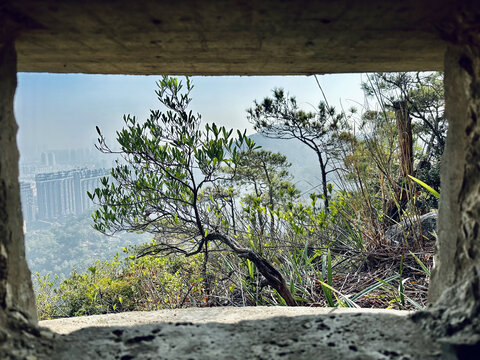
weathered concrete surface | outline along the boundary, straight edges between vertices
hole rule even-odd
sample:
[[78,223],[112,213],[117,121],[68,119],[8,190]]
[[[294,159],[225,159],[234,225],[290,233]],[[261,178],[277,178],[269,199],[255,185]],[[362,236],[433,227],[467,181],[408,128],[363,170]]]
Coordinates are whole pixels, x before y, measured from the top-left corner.
[[259,306],[257,307],[226,307],[204,308],[195,308],[164,310],[147,312],[128,312],[116,314],[111,314],[49,320],[40,321],[39,326],[47,328],[56,333],[65,334],[87,327],[130,326],[174,322],[208,323],[212,322],[219,323],[235,323],[244,320],[261,320],[276,317],[292,317],[306,315],[325,315],[354,313],[371,314],[386,314],[398,316],[406,316],[411,313],[407,311],[372,309],[326,308],[314,307],[271,307]]
[[[97,324],[102,327],[88,327],[62,336],[56,335],[54,339],[54,349],[47,352],[44,356],[54,359],[79,359],[84,358],[121,359],[282,359],[441,359],[441,344],[430,337],[403,312],[394,312],[374,310],[294,308],[278,307],[256,307],[252,308],[219,308],[172,310],[158,312],[109,315],[105,317],[89,317],[88,323]],[[67,318],[61,323],[50,321],[41,324],[67,326]],[[130,326],[104,326],[116,323]],[[78,319],[69,319],[71,324]],[[135,324],[153,324],[131,326]]]
[[445,75],[446,115],[449,121],[447,144],[442,161],[441,181],[442,185],[439,214],[438,239],[438,247],[429,292],[429,301],[434,304],[429,312],[417,317],[439,337],[445,337],[452,345],[452,349],[460,354],[465,349],[475,349],[480,354],[480,159],[480,24],[477,17],[465,13],[454,29],[445,35],[451,43],[445,56]]
[[20,343],[24,332],[29,330],[36,321],[36,310],[29,269],[26,264],[20,200],[20,191],[18,181],[18,153],[16,145],[17,126],[14,118],[13,103],[16,86],[16,60],[13,41],[3,36],[3,24],[0,24],[0,358],[6,358],[2,355],[6,348],[9,352],[14,348],[19,349],[18,355],[28,350]]
[[431,301],[436,301],[444,290],[458,282],[463,280],[463,276],[480,263],[480,241],[479,237],[480,205],[480,162],[479,123],[477,119],[480,114],[480,29],[478,23],[473,28],[477,30],[473,33],[464,28],[461,21],[452,32],[446,35],[452,43],[449,47],[445,57],[445,85],[446,107],[445,112],[449,125],[446,147],[443,155],[441,173],[442,194],[439,206],[438,246],[436,260],[436,266],[433,272],[429,296]]
[[[478,277],[480,270],[480,125],[478,119],[480,115],[480,24],[467,16],[450,35],[452,43],[449,47],[445,59],[445,75],[446,115],[449,121],[449,129],[442,167],[442,196],[440,200],[439,219],[439,236],[438,251],[430,289],[430,301],[436,301],[444,291],[450,287]],[[480,301],[479,288],[471,295],[476,297],[471,300]]]
[[14,315],[32,321],[36,321],[36,309],[30,277],[25,258],[24,242],[20,201],[20,191],[18,181],[18,151],[16,145],[17,126],[14,118],[13,109],[14,94],[16,89],[16,61],[13,41],[4,40],[0,45],[0,320],[2,325],[7,322],[7,318]]
[[208,1],[106,0],[88,1],[65,0],[61,1],[7,0],[2,2],[4,10],[16,25],[19,33],[16,43],[20,71],[140,74],[245,74],[300,74],[346,72],[424,70],[441,70],[446,45],[437,31],[463,7],[479,10],[478,2],[470,0],[414,0],[392,1],[378,0],[362,1],[346,0],[340,1],[318,0]]

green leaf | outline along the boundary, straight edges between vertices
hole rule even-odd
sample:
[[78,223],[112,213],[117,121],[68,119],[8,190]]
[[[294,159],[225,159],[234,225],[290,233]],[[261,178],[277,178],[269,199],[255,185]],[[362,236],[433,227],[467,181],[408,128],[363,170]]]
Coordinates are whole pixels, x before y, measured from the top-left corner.
[[[319,280],[320,284],[321,284],[322,290],[329,306],[330,307],[336,307],[333,300],[331,288],[332,280],[332,275],[331,260],[330,249],[327,254],[323,254],[322,265],[322,272],[318,275],[320,275],[321,280]],[[323,283],[325,278],[327,278],[327,284]]]
[[351,300],[354,301],[359,298],[385,285],[394,280],[398,279],[401,276],[397,274],[386,279],[381,282],[379,281],[361,291],[352,297]]
[[410,253],[411,254],[422,269],[425,274],[429,277],[431,276],[431,274],[429,270],[423,262],[411,251],[409,251]]
[[[334,288],[330,285],[320,280],[317,280],[321,285],[334,293],[337,300],[344,307],[348,307],[359,308],[359,306],[354,302],[346,296],[344,295],[339,291]],[[339,295],[341,299],[340,299],[335,295],[337,294]],[[343,304],[341,303],[344,302]]]
[[407,176],[417,183],[423,187],[436,197],[439,198],[440,198],[440,196],[439,192],[438,192],[428,185],[422,181],[410,175]]

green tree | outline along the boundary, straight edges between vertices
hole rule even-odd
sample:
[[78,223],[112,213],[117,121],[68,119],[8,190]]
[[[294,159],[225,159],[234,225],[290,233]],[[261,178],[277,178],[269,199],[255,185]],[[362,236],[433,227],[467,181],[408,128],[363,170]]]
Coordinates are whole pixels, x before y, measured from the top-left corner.
[[395,204],[398,204],[393,199],[398,180],[397,176],[399,169],[398,149],[397,142],[398,133],[395,122],[395,115],[393,111],[385,112],[370,110],[363,113],[355,133],[351,133],[345,142],[343,163],[345,170],[344,174],[350,186],[348,200],[345,204],[344,213],[350,223],[357,222],[356,228],[361,229],[365,237],[369,239],[368,243],[381,243],[384,226],[391,224],[388,213],[396,209]]
[[[413,175],[436,188],[440,188],[439,166],[445,145],[446,134],[448,125],[444,115],[444,106],[443,74],[438,72],[405,72],[401,73],[376,73],[367,75],[366,80],[362,85],[365,94],[376,99],[380,105],[383,114],[386,118],[389,112],[402,103],[407,116],[412,118],[411,129],[413,136],[414,153],[412,154],[414,158]],[[436,198],[431,197],[430,207],[437,207],[437,202]],[[406,132],[399,129],[399,135]],[[399,141],[401,146],[401,135]],[[400,147],[401,151],[405,150]]]
[[[124,117],[125,127],[117,133],[117,141],[121,149],[117,152],[109,147],[99,129],[99,150],[105,153],[121,155],[123,159],[111,170],[111,178],[102,178],[102,186],[89,195],[100,207],[93,215],[95,229],[109,235],[121,230],[146,232],[156,235],[157,243],[145,249],[141,255],[177,253],[190,256],[206,251],[211,244],[222,249],[226,247],[242,258],[250,260],[273,288],[278,292],[288,305],[296,305],[295,301],[282,275],[266,260],[255,251],[241,246],[234,237],[228,236],[229,220],[224,217],[223,203],[216,200],[203,190],[218,187],[220,183],[231,180],[240,161],[239,148],[254,149],[255,144],[239,131],[235,140],[231,130],[207,124],[202,130],[199,116],[187,110],[191,100],[190,95],[193,86],[187,77],[185,92],[181,81],[174,78],[164,77],[158,83],[157,98],[167,111],[151,110],[149,119],[142,123],[129,115]],[[224,166],[232,169],[230,174],[223,172]]]
[[334,108],[328,106],[325,102],[321,102],[315,112],[305,112],[298,107],[295,97],[290,97],[281,89],[273,89],[273,98],[266,97],[262,102],[254,101],[254,107],[248,110],[248,120],[254,124],[254,129],[267,137],[279,139],[298,139],[316,153],[320,169],[322,185],[322,194],[325,210],[328,211],[329,206],[329,195],[327,180],[328,174],[337,170],[333,163],[337,155],[339,135],[347,126],[346,117],[342,114],[337,114]]
[[[270,219],[270,233],[272,236],[275,231],[275,212],[280,204],[286,201],[293,201],[299,196],[299,192],[290,181],[291,179],[288,169],[291,165],[284,155],[261,149],[259,150],[250,150],[241,153],[239,165],[236,171],[236,175],[233,179],[234,183],[250,191],[243,196],[243,202],[249,207],[253,208],[253,212],[257,209],[255,219],[262,235],[269,217]],[[264,206],[267,211],[260,211]],[[258,206],[253,205],[258,202]],[[263,215],[267,213],[268,211],[268,216]]]
[[422,140],[424,147],[421,155],[429,159],[433,157],[438,158],[442,155],[445,144],[447,127],[448,125],[444,115],[444,108],[445,104],[444,99],[443,74],[439,72],[428,73],[422,72],[401,72],[399,73],[376,73],[367,75],[367,79],[362,85],[367,96],[375,97],[385,110],[392,106],[396,103],[401,102],[406,102],[408,107],[408,113],[416,120],[415,129],[415,134]]

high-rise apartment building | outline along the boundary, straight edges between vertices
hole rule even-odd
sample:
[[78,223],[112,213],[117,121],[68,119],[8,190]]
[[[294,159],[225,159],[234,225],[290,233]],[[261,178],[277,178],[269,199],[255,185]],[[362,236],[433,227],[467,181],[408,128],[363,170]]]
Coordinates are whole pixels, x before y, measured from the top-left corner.
[[37,217],[40,220],[51,220],[69,215],[78,215],[93,207],[93,204],[87,195],[87,191],[93,192],[95,188],[100,186],[100,179],[109,174],[108,170],[102,169],[93,170],[82,169],[78,170],[64,171],[61,172],[37,174],[35,178],[36,186],[38,210]]
[[75,201],[75,213],[80,214],[93,207],[93,204],[89,197],[88,198],[87,191],[93,193],[95,189],[101,185],[100,180],[109,174],[109,171],[104,169],[90,170],[84,169],[82,170],[74,171]]
[[37,212],[36,199],[36,192],[34,183],[26,182],[20,182],[20,190],[22,202],[22,209],[23,219],[27,222],[35,221]]
[[39,174],[35,176],[37,191],[38,213],[38,219],[43,220],[49,220],[68,215],[75,214],[75,195],[73,173],[70,171],[63,171],[63,172]]

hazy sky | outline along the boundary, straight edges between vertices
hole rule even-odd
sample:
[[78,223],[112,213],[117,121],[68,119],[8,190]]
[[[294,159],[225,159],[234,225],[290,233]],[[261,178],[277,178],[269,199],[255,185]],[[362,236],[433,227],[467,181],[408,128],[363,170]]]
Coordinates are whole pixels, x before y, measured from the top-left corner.
[[[158,109],[158,101],[154,92],[159,76],[96,75],[19,73],[18,78],[18,86],[15,99],[15,113],[19,128],[18,141],[21,152],[37,153],[46,150],[92,147],[97,135],[95,129],[96,124],[113,140],[113,133],[124,125],[122,119],[124,114],[136,115],[139,119],[147,119],[150,109]],[[214,122],[218,124],[240,129],[248,129],[249,134],[253,130],[246,118],[246,110],[252,106],[255,99],[260,100],[271,94],[271,90],[276,87],[284,88],[290,95],[296,96],[299,106],[307,110],[318,104],[322,96],[313,76],[230,77],[193,77],[194,89],[192,93],[192,110],[201,114],[204,122]],[[341,75],[320,75],[319,79],[330,104],[339,107],[341,102],[346,110],[357,102],[363,104],[363,94],[360,88],[361,74],[343,74]]]

